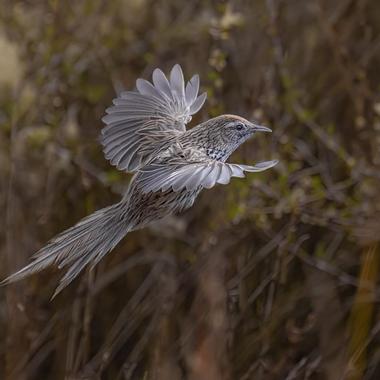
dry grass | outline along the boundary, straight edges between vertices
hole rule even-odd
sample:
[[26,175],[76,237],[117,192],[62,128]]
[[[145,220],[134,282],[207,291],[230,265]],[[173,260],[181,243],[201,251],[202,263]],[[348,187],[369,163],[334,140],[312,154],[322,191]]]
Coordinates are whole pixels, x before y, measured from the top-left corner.
[[98,208],[117,201],[130,178],[108,166],[96,141],[101,125],[100,118],[117,90],[133,87],[137,76],[148,77],[155,66],[168,70],[176,61],[184,67],[186,75],[198,72],[209,95],[207,105],[195,122],[223,112],[240,114],[272,127],[273,135],[257,137],[237,152],[233,159],[249,162],[278,158],[281,163],[273,170],[204,192],[192,209],[170,222],[131,234],[92,273],[86,273],[53,302],[49,301],[60,274],[54,270],[46,271],[11,287],[0,289],[0,377],[6,379],[152,379],[331,380],[380,378],[379,277],[380,196],[379,192],[380,136],[380,7],[375,0],[256,1],[112,1],[91,0],[82,2],[4,1],[0,4],[0,204],[4,217],[0,234],[1,278],[25,264],[30,256],[52,236]]

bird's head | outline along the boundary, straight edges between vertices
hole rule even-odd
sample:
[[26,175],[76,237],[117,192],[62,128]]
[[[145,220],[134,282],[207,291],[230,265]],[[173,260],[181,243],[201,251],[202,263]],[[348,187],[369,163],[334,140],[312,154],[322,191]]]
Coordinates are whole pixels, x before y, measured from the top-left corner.
[[202,126],[207,133],[209,141],[215,143],[215,146],[222,147],[226,150],[227,155],[229,155],[243,143],[257,132],[271,132],[271,129],[251,122],[239,116],[233,115],[225,114],[206,121]]
[[273,132],[269,128],[256,124],[236,115],[225,114],[210,120],[211,121],[215,121],[215,131],[220,134],[231,142],[238,143],[239,145],[255,134],[257,132]]

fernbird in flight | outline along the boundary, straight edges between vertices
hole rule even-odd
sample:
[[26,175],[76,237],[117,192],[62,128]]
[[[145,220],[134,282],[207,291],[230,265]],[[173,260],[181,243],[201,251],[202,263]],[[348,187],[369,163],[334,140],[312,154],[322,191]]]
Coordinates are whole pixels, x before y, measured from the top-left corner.
[[143,79],[136,79],[136,91],[123,92],[113,101],[113,105],[106,110],[107,115],[102,119],[106,126],[101,130],[101,140],[106,158],[118,169],[122,171],[135,173],[124,196],[120,202],[97,211],[58,235],[48,242],[46,246],[33,255],[31,263],[4,280],[3,284],[14,282],[54,264],[60,268],[69,267],[53,295],[57,294],[66,286],[88,265],[94,267],[108,252],[112,250],[127,233],[144,227],[151,222],[158,220],[171,214],[178,213],[191,207],[203,188],[209,189],[218,184],[228,184],[232,177],[244,177],[244,172],[261,172],[276,165],[277,161],[265,161],[252,166],[225,162],[229,156],[243,143],[257,132],[272,132],[269,128],[255,124],[239,116],[225,114],[211,119],[186,131],[186,126],[203,105],[206,98],[206,92],[198,96],[199,84],[199,76],[195,75],[185,84],[181,67],[177,63],[171,71],[168,79],[160,69],[155,69],[153,73],[153,84]]

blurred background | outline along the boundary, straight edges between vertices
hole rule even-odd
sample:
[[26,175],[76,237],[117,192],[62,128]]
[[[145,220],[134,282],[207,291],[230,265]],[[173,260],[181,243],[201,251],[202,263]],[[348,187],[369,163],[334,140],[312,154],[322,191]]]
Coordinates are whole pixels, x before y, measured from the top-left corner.
[[273,128],[273,134],[257,136],[239,149],[229,161],[249,163],[279,158],[280,162],[275,168],[202,193],[192,210],[130,235],[91,272],[86,272],[54,300],[49,301],[62,273],[52,268],[14,285],[0,289],[0,379],[109,379],[206,380],[380,379],[380,289],[379,285],[380,193],[380,3],[375,0],[321,0],[199,1],[158,0],[0,1],[0,202],[3,217],[0,232],[0,278],[4,278],[27,263],[30,256],[56,234],[95,210],[118,201],[131,177],[109,166],[97,141],[102,125],[100,120],[116,93],[133,87],[138,76],[148,79],[156,66],[168,72],[174,63],[181,63],[187,80],[195,73],[200,73],[202,89],[208,92],[208,100],[191,125],[222,113],[235,113]]

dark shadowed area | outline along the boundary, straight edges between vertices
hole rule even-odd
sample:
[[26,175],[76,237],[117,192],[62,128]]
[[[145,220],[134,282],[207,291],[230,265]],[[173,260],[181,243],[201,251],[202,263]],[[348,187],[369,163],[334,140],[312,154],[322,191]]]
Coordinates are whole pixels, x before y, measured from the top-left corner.
[[49,301],[62,274],[53,267],[14,285],[0,288],[0,378],[8,380],[44,379],[239,380],[375,380],[380,378],[380,51],[380,3],[375,0],[320,0],[198,1],[156,0],[0,1],[0,204],[3,216],[0,231],[0,279],[29,263],[29,257],[55,235],[95,210],[118,201],[132,176],[118,171],[105,160],[98,139],[105,110],[119,91],[133,88],[138,77],[149,79],[156,66],[168,72],[175,63],[181,64],[187,79],[199,72],[202,90],[209,94],[205,105],[190,125],[224,113],[237,114],[272,128],[273,134],[258,134],[231,157],[230,162],[252,163],[279,158],[280,162],[275,168],[204,191],[189,211],[128,235],[93,271],[86,271],[55,299]]

